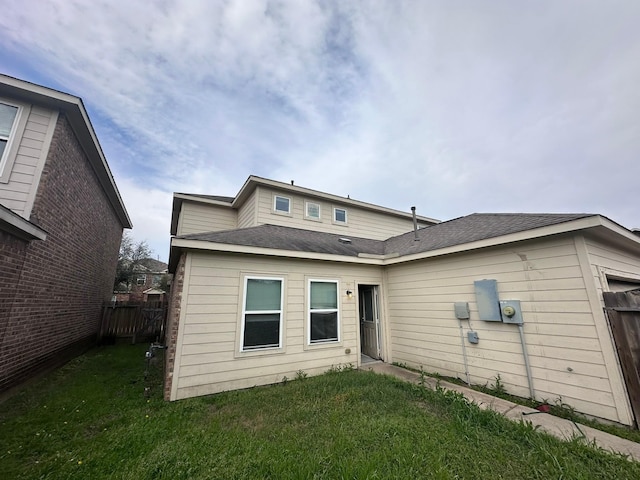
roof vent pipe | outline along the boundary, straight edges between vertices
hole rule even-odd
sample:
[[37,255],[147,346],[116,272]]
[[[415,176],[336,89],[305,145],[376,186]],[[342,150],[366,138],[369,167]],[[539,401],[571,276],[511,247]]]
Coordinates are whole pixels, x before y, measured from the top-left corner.
[[414,234],[415,236],[414,241],[419,241],[418,232],[417,220],[416,213],[416,208],[417,207],[413,206],[411,208],[413,218],[414,230]]

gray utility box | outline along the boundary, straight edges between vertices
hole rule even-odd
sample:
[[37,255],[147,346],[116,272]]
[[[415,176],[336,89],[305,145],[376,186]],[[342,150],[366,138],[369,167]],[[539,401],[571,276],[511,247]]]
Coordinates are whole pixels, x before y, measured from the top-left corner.
[[479,338],[477,332],[473,331],[468,331],[467,334],[469,343],[474,344],[478,344],[479,342]]
[[471,318],[470,317],[469,306],[468,302],[455,302],[454,305],[454,309],[456,318],[462,320]]
[[498,300],[497,281],[493,279],[477,280],[474,283],[476,299],[478,309],[479,319],[485,321],[502,321]]

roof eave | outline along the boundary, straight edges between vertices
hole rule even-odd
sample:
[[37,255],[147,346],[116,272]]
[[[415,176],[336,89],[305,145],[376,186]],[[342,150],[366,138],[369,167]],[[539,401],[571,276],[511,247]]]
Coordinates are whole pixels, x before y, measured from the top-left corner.
[[374,265],[382,265],[382,258],[372,258],[312,252],[298,251],[262,247],[228,244],[198,240],[187,239],[175,237],[171,239],[170,270],[172,273],[171,266],[176,267],[179,256],[178,252],[186,249],[224,253],[234,253],[280,257],[300,259],[319,260],[346,263],[352,263]]
[[301,259],[309,259],[383,266],[398,264],[503,245],[530,240],[534,240],[557,235],[582,232],[592,232],[600,236],[614,236],[618,240],[623,240],[628,247],[634,248],[640,251],[640,238],[618,224],[600,215],[595,215],[575,220],[519,232],[419,253],[400,256],[394,253],[383,255],[362,254],[357,257],[322,253],[292,251],[288,250],[218,243],[201,240],[194,240],[175,237],[171,239],[171,256],[170,265],[177,265],[180,250],[195,250],[225,253],[234,253],[272,256]]
[[538,239],[554,235],[584,231],[593,231],[600,230],[615,234],[633,242],[640,250],[640,239],[623,227],[600,215],[591,216],[556,224],[476,241],[398,257],[385,260],[385,265],[390,265],[446,255],[513,243],[522,241]]
[[132,223],[129,216],[92,125],[82,101],[79,97],[11,77],[0,73],[0,95],[22,99],[22,100],[64,112],[99,181],[123,228],[132,228]]
[[3,206],[0,204],[0,230],[5,231],[14,236],[26,241],[37,240],[45,240],[47,236],[46,232],[38,226],[32,223]]

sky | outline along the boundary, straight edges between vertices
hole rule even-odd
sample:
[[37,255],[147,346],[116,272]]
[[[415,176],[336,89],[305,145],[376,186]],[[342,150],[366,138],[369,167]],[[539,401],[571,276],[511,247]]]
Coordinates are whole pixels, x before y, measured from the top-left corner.
[[640,227],[640,27],[639,0],[440,0],[332,0],[189,0],[127,1],[120,0],[0,0],[0,69],[2,73],[82,97],[131,219],[135,241],[146,240],[158,258],[168,260],[172,192],[235,196],[249,175],[256,175],[409,212],[414,204],[419,215],[445,220],[477,212],[549,212],[600,213],[630,229]]

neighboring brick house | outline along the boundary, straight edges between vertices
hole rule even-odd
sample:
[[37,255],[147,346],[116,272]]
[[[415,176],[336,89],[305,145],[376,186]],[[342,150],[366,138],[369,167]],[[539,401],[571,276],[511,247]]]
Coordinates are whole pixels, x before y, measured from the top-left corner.
[[114,293],[117,302],[145,302],[164,303],[166,295],[163,288],[168,282],[169,276],[167,272],[168,265],[160,261],[149,258],[142,261],[145,263],[134,266],[134,272],[128,277],[128,285],[123,282],[116,286]]
[[40,371],[56,365],[86,348],[95,338],[99,324],[102,303],[111,298],[118,251],[123,229],[132,227],[130,220],[81,99],[77,97],[0,74],[0,271],[0,393]]

